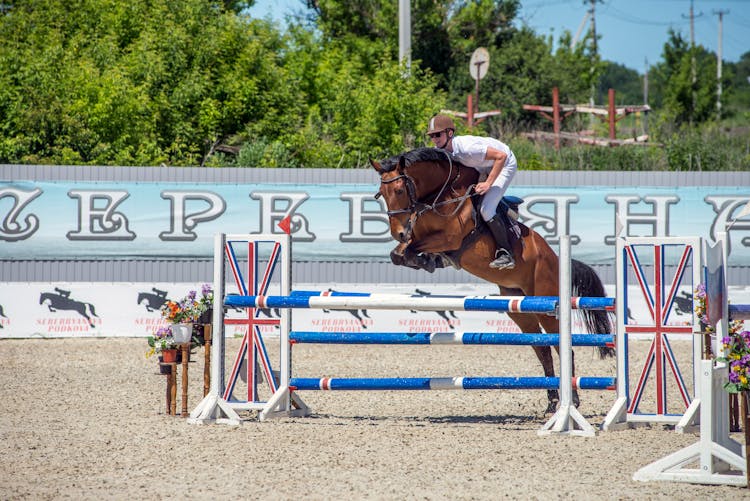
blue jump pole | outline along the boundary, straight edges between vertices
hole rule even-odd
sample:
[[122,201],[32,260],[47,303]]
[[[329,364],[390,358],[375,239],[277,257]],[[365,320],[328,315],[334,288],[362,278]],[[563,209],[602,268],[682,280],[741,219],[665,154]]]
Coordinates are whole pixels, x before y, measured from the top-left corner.
[[[362,344],[407,345],[454,344],[469,345],[513,345],[536,346],[559,346],[559,334],[483,333],[479,332],[405,333],[375,332],[360,333],[301,331],[292,331],[289,338],[291,342],[313,344]],[[614,342],[614,336],[607,334],[572,334],[572,346],[612,346]]]
[[728,304],[729,314],[729,318],[732,320],[750,320],[750,304]]
[[[292,378],[289,385],[296,390],[363,390],[367,391],[378,390],[467,390],[528,389],[545,389],[549,390],[558,389],[560,384],[560,377],[448,377],[444,378]],[[574,377],[572,380],[573,388],[592,390],[615,390],[615,377]]]

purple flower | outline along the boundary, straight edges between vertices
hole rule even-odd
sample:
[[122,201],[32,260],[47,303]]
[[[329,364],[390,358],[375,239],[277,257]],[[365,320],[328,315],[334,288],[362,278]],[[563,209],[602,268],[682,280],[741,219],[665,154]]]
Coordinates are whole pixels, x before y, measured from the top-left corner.
[[738,383],[739,381],[739,376],[737,373],[730,371],[729,376],[729,381],[732,383]]
[[212,292],[212,289],[211,284],[206,283],[202,285],[201,292],[202,296],[205,297],[209,296]]

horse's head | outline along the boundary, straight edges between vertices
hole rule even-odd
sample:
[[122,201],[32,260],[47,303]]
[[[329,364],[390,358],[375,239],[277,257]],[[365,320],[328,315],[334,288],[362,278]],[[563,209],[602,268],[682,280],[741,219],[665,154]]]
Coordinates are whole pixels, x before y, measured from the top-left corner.
[[405,169],[406,165],[403,156],[398,156],[379,162],[370,160],[372,166],[380,176],[381,182],[376,198],[382,197],[386,204],[391,233],[394,239],[400,242],[407,243],[411,238],[411,227],[413,223],[412,218],[415,213],[415,205],[418,197],[414,180],[406,174]]
[[426,212],[435,210],[438,202],[453,190],[459,171],[458,165],[454,164],[447,152],[434,148],[419,148],[409,152],[392,157],[379,163],[371,160],[371,164],[380,176],[381,182],[376,198],[382,196],[386,204],[392,237],[401,243],[408,243],[412,240],[414,227],[418,218]]

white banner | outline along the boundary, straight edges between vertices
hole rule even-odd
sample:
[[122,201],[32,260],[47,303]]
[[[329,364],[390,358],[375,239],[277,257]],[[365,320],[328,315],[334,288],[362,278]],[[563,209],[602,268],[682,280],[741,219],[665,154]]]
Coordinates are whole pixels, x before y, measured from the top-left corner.
[[[165,323],[158,308],[168,299],[179,300],[191,290],[200,291],[200,284],[134,283],[5,283],[0,291],[0,338],[113,337],[144,337],[152,334]],[[504,314],[482,312],[454,311],[366,310],[336,311],[297,309],[292,314],[294,330],[337,332],[518,332],[516,325]],[[335,289],[347,292],[369,292],[471,296],[498,294],[494,285],[475,284],[419,286],[360,284],[342,286]],[[691,302],[686,289],[678,295],[670,323],[684,325],[691,321]],[[646,305],[633,300],[629,305],[629,323],[649,323]],[[750,286],[729,288],[730,301],[736,304],[750,304]],[[245,326],[226,326],[227,337],[243,335]],[[313,284],[298,284],[297,290],[319,290],[328,288]],[[259,313],[261,318],[278,318],[278,311],[264,310]],[[231,318],[243,318],[245,311],[231,309],[226,316]],[[273,335],[278,331],[276,326],[263,326],[262,332]],[[607,295],[614,295],[614,286],[607,286]],[[227,286],[227,293],[236,293],[232,286]],[[583,332],[579,322],[574,331]],[[638,290],[633,289],[632,298],[637,297]]]

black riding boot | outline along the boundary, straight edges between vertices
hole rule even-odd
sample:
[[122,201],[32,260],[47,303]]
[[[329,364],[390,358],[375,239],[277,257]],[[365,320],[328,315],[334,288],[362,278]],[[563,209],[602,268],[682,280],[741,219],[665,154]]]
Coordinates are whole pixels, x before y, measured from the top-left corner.
[[494,261],[489,264],[490,268],[501,269],[512,269],[515,265],[511,247],[507,237],[507,231],[505,226],[498,215],[486,222],[497,244],[497,248]]

